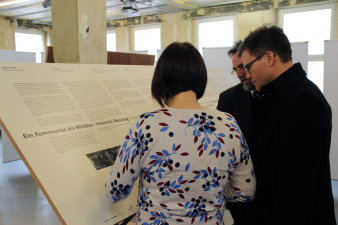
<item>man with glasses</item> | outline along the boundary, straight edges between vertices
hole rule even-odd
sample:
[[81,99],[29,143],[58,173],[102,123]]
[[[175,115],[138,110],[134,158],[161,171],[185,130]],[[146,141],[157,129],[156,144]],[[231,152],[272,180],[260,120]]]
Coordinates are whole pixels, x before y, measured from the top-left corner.
[[[247,72],[244,67],[242,59],[238,55],[238,49],[242,42],[243,41],[237,41],[232,48],[228,51],[228,55],[231,57],[233,69],[232,74],[237,76],[241,82],[238,84],[228,89],[221,93],[219,97],[217,109],[224,112],[228,112],[235,117],[248,143],[250,143],[249,128],[250,118],[250,101],[252,97],[255,90],[255,87],[252,85],[251,80],[246,78]],[[247,217],[245,216],[247,208],[250,203],[234,202],[228,202],[227,206],[234,220],[235,225],[240,225],[251,224],[246,221]],[[250,150],[250,144],[249,146],[249,152]]]
[[247,75],[260,93],[260,97],[255,99],[251,102],[250,151],[253,160],[257,183],[255,198],[251,205],[250,220],[252,225],[336,225],[331,184],[329,157],[332,124],[331,117],[331,109],[325,98],[317,86],[307,79],[306,74],[299,63],[292,64],[292,52],[290,43],[282,29],[276,26],[264,26],[250,33],[246,38],[241,46],[239,53],[243,60],[243,64],[247,71]]
[[250,142],[249,131],[249,122],[250,100],[255,89],[251,82],[251,80],[246,78],[247,72],[244,67],[242,59],[238,55],[238,49],[242,42],[243,41],[237,41],[232,48],[228,51],[228,55],[231,57],[232,61],[233,70],[231,73],[239,78],[240,83],[226,90],[220,94],[218,102],[217,109],[223,112],[227,112],[234,116],[236,119],[248,143]]

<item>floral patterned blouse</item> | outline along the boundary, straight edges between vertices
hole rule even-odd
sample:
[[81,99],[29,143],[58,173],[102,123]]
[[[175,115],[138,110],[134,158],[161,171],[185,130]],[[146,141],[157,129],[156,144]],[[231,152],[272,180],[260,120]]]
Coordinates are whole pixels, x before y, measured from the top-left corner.
[[234,117],[229,114],[209,109],[196,109],[192,110],[167,108],[163,108],[153,112],[144,113],[136,118],[128,131],[110,175],[106,183],[106,194],[114,203],[129,195],[136,180],[140,176],[137,219],[137,224],[203,224],[223,224],[223,213],[225,209],[225,201],[249,201],[254,197],[256,183],[251,160],[245,139]]

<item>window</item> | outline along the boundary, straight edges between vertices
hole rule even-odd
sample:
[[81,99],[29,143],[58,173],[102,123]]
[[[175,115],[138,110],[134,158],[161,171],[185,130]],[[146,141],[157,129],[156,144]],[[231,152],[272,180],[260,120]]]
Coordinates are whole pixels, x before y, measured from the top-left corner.
[[107,51],[116,51],[116,34],[114,30],[107,30]]
[[291,42],[297,42],[308,41],[309,45],[308,50],[308,68],[303,68],[308,71],[308,78],[311,80],[323,91],[323,80],[324,66],[323,62],[324,46],[324,40],[330,40],[332,36],[333,13],[334,5],[330,4],[325,4],[327,5],[301,7],[289,9],[280,10],[279,20],[286,34]]
[[41,52],[44,52],[43,41],[43,35],[42,31],[25,30],[21,29],[16,29],[15,32],[15,39],[16,51],[33,52],[37,53],[36,54],[36,62],[41,63]]
[[331,9],[323,9],[319,10],[301,12],[289,13],[284,14],[283,23],[284,30],[288,37],[291,42],[296,42],[309,41],[309,55],[320,54],[324,54],[324,40],[329,40],[331,32]]
[[145,27],[137,27],[133,28],[134,38],[134,49],[136,52],[141,51],[147,51],[148,53],[149,54],[157,56],[157,50],[162,48],[161,47],[161,30],[159,26],[149,26]]
[[225,47],[232,46],[234,42],[235,36],[234,27],[235,19],[234,15],[229,17],[221,17],[204,19],[196,20],[196,33],[198,48],[201,53],[204,47]]

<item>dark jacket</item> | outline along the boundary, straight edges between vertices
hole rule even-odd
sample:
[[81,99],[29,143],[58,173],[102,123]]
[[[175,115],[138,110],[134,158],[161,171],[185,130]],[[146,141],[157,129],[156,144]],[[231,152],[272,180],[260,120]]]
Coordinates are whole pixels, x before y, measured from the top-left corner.
[[250,121],[249,123],[251,93],[249,91],[245,91],[241,83],[240,83],[222,92],[219,97],[217,108],[220,111],[229,113],[234,116],[237,121],[242,132],[248,143],[250,142],[249,131],[249,127]]
[[250,215],[252,224],[261,225],[336,225],[331,183],[329,159],[332,123],[331,118],[331,109],[320,90],[311,81],[307,79],[306,74],[298,62],[268,85],[261,87],[261,98],[256,98],[252,101],[251,136],[251,155],[253,160],[257,183],[256,195]]
[[[240,83],[228,89],[221,93],[219,97],[217,109],[223,112],[227,112],[234,116],[249,145],[249,152],[251,152],[250,145],[250,139],[249,135],[250,129],[249,127],[250,123],[250,101],[252,98],[250,91],[245,91],[241,83]],[[227,202],[227,208],[229,209],[235,223],[235,225],[250,225],[250,222],[248,220],[247,211],[250,210],[249,204],[252,204],[249,202]]]

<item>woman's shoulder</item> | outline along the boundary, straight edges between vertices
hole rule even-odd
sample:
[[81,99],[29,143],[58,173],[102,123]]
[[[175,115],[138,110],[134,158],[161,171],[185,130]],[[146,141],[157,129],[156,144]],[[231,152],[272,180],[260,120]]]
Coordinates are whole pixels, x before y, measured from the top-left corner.
[[187,118],[194,117],[200,117],[208,119],[213,118],[220,120],[220,121],[224,120],[231,121],[229,120],[234,120],[234,117],[229,113],[220,111],[216,109],[212,109],[208,108],[204,109],[186,109],[166,108],[161,108],[153,111],[145,112],[141,114],[140,114],[134,119],[139,122],[143,120],[153,121],[162,120],[165,118],[169,120],[171,119],[184,118],[189,119]]

